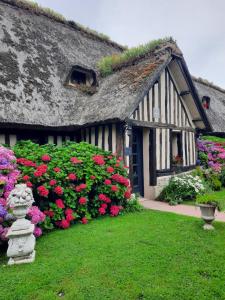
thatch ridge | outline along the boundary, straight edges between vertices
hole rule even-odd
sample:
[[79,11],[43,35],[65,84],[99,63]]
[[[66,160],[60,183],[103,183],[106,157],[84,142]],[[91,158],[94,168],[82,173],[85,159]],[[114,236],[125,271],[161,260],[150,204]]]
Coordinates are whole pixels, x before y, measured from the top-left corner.
[[71,28],[72,29],[79,31],[93,39],[97,39],[110,45],[120,50],[124,50],[127,48],[113,41],[107,35],[98,32],[82,25],[74,21],[68,20],[66,20],[64,16],[56,12],[51,9],[42,7],[38,3],[28,0],[0,0],[0,2],[2,2],[30,12],[37,15],[41,15],[46,17],[52,20],[67,26]]
[[200,77],[198,77],[192,76],[192,79],[196,82],[200,83],[206,86],[214,89],[219,91],[223,93],[225,93],[225,89],[222,88],[216,85],[212,82],[210,82],[207,80]]
[[152,56],[152,55],[157,56],[164,55],[166,52],[171,54],[172,53],[177,55],[182,56],[182,52],[178,47],[175,40],[171,37],[167,37],[151,41],[146,44],[137,46],[137,47],[130,48],[119,54],[114,54],[110,56],[103,57],[99,62],[98,65],[101,74],[103,78],[104,77],[109,75],[116,71],[121,70],[122,68],[137,64],[142,60]]

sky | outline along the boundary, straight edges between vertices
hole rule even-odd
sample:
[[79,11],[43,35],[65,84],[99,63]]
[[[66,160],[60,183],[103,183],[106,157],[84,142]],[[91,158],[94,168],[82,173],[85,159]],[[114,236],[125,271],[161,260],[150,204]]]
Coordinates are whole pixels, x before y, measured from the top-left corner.
[[120,44],[130,47],[145,43],[151,40],[168,36],[172,36],[177,42],[183,53],[187,64],[192,75],[206,79],[215,84],[225,88],[225,0],[119,0],[35,0],[42,6],[51,8],[62,14],[69,20],[73,20],[100,32],[104,33],[112,39]]

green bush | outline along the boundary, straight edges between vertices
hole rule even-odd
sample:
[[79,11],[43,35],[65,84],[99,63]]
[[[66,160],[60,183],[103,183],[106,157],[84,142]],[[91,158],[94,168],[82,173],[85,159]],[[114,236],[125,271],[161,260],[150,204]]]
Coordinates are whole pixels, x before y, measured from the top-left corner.
[[225,168],[222,168],[220,175],[220,180],[223,187],[225,187]]
[[202,166],[207,167],[208,167],[208,155],[207,154],[203,152],[199,152],[198,155],[198,157]]
[[222,184],[219,178],[219,174],[214,174],[216,173],[212,174],[208,177],[209,184],[212,189],[212,190],[217,191],[221,190],[222,186]]
[[78,221],[83,223],[87,223],[88,219],[107,214],[114,216],[118,215],[127,205],[127,201],[131,196],[127,170],[124,166],[121,157],[117,158],[110,153],[100,149],[94,146],[83,142],[81,143],[67,142],[61,148],[51,144],[40,146],[30,141],[22,141],[15,145],[14,150],[17,159],[18,167],[21,172],[20,181],[25,183],[33,189],[34,198],[37,206],[46,214],[46,218],[42,228],[47,229],[51,229],[55,227],[67,228],[73,223]]
[[218,209],[218,210],[223,211],[225,210],[225,190],[223,190],[223,191],[207,193],[208,194],[198,195],[196,198],[196,203],[199,204],[209,204],[216,205]]
[[125,208],[125,212],[133,212],[142,211],[144,209],[142,205],[140,204],[138,199],[140,198],[136,195],[135,195],[133,196],[132,196],[130,200],[127,203]]

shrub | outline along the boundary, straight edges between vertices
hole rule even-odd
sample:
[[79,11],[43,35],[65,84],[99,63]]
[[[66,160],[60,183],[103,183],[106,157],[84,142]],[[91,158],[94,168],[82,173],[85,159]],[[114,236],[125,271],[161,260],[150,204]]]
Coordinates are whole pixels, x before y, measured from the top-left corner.
[[196,198],[196,203],[201,204],[209,204],[216,205],[218,209],[218,210],[223,211],[225,210],[225,191],[218,191],[220,192],[209,193],[202,195],[198,195]]
[[140,204],[138,200],[138,196],[134,194],[133,194],[131,198],[127,201],[127,204],[125,208],[125,212],[136,212],[140,211],[139,212],[143,210],[144,209],[142,205]]
[[222,184],[219,178],[218,174],[211,174],[209,177],[209,181],[210,187],[213,189],[211,190],[217,191],[221,190]]
[[225,168],[222,168],[220,176],[220,180],[223,187],[225,187]]
[[84,142],[80,143],[67,142],[61,148],[54,145],[46,145],[40,146],[30,141],[24,141],[17,144],[14,148],[17,158],[18,165],[21,172],[20,181],[25,182],[27,186],[32,187],[35,201],[37,206],[44,212],[46,218],[42,226],[45,229],[51,229],[54,227],[67,228],[72,224],[78,221],[84,224],[88,223],[88,219],[107,214],[114,216],[118,215],[123,208],[127,206],[127,201],[131,196],[127,171],[122,162],[122,157],[118,158],[110,153]]
[[203,165],[205,167],[209,166],[208,165],[208,155],[207,154],[203,152],[199,152],[198,158],[199,158],[201,165]]
[[197,195],[203,193],[205,189],[203,182],[198,176],[195,177],[191,175],[185,175],[180,177],[176,176],[172,177],[169,182],[169,183],[162,191],[158,199],[168,202],[172,205],[175,205],[182,202],[186,200],[190,200],[195,199]]

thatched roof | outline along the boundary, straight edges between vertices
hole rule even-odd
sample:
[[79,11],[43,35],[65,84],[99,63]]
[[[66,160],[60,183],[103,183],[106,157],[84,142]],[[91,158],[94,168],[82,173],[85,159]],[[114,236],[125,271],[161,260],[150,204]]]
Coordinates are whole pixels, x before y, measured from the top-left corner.
[[225,90],[211,83],[206,80],[199,78],[194,78],[194,82],[201,100],[203,96],[206,96],[210,97],[210,105],[209,109],[205,109],[205,111],[210,122],[212,126],[214,132],[225,132]]
[[[129,117],[144,94],[153,84],[166,65],[176,56],[180,58],[185,68],[185,64],[181,52],[173,41],[162,43],[144,55],[123,64],[116,69],[113,74],[105,78],[101,78],[97,66],[102,57],[122,52],[122,48],[112,42],[91,35],[84,31],[70,26],[66,22],[61,22],[41,13],[35,12],[18,5],[19,0],[0,0],[0,19],[1,23],[0,32],[1,45],[0,54],[0,102],[0,124],[20,124],[40,126],[55,128],[78,126],[114,120],[122,121]],[[72,88],[64,85],[71,68],[76,65],[96,71],[98,83],[97,89],[93,92],[89,90]]]

